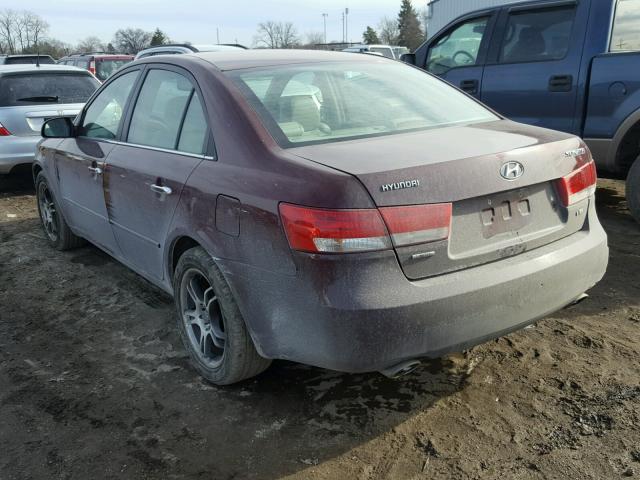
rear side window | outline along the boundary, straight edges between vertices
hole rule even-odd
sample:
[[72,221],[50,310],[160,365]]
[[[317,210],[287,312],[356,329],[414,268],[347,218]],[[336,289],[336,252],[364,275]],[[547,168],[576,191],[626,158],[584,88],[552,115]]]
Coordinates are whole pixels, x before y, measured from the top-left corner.
[[549,9],[538,9],[530,11],[517,12],[510,15],[501,48],[500,57],[500,63],[506,63],[532,62],[550,60],[558,60],[564,58],[568,52],[570,44],[571,34],[575,16],[575,6]]
[[176,149],[179,130],[188,104],[191,98],[193,87],[190,81],[184,76],[174,72],[165,70],[151,70],[145,80],[137,100],[133,113],[129,130],[128,142],[136,144],[168,149]]
[[85,60],[78,60],[76,64],[77,67],[88,70],[89,66],[89,61]]
[[99,83],[90,75],[82,74],[50,74],[39,73],[35,74],[29,74],[9,75],[0,77],[0,107],[52,104],[85,103],[98,87]]
[[178,145],[178,150],[181,151],[196,154],[204,154],[204,143],[207,131],[207,124],[201,102],[197,93],[194,92],[188,107],[180,135],[180,139]]
[[610,47],[610,51],[619,51],[640,50],[640,1],[636,0],[618,0],[616,7],[613,29]]
[[105,87],[97,96],[86,111],[80,133],[81,136],[104,139],[115,139],[121,122],[126,103],[138,75],[138,71],[133,71],[125,74],[116,79]]

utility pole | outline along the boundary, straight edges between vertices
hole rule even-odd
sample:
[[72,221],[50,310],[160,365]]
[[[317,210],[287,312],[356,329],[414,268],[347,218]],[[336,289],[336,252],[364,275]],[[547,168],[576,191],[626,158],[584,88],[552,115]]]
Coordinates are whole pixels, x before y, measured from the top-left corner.
[[345,40],[348,44],[349,41],[348,36],[348,20],[349,8],[345,8],[345,12],[344,16],[345,20]]
[[345,43],[345,14],[346,13],[342,12],[342,42]]
[[327,13],[322,13],[323,18],[324,30],[324,42],[326,45],[327,41],[327,28],[326,24],[328,15]]
[[216,30],[217,40],[217,44],[220,44],[219,29],[217,26]]

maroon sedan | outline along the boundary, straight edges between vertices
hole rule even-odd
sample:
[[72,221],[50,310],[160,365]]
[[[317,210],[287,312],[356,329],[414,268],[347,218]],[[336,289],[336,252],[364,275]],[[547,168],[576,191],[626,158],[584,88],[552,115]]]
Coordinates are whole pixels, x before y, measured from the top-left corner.
[[463,349],[522,327],[574,301],[602,277],[608,261],[607,239],[594,210],[596,174],[589,150],[574,136],[510,122],[442,81],[405,64],[373,56],[301,51],[249,51],[156,57],[134,62],[116,73],[92,97],[74,123],[62,117],[46,122],[34,167],[40,216],[50,244],[61,250],[79,246],[85,238],[172,295],[176,301],[179,331],[198,371],[213,383],[228,384],[258,374],[277,358],[350,372],[379,371],[393,376],[413,369],[418,359]]

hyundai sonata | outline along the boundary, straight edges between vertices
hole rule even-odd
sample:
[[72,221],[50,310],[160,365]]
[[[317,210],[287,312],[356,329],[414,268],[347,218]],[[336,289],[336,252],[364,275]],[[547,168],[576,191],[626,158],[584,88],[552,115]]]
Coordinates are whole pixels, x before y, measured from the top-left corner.
[[127,65],[101,87],[74,122],[63,118],[46,122],[34,169],[40,215],[49,243],[62,251],[88,240],[175,297],[178,330],[197,370],[212,383],[228,384],[256,375],[267,367],[271,359],[285,359],[347,372],[381,371],[391,376],[408,371],[420,359],[466,348],[524,326],[571,303],[602,278],[608,259],[607,239],[595,212],[596,171],[588,148],[575,136],[510,122],[444,82],[405,64],[374,56],[302,51],[245,51],[152,57]]

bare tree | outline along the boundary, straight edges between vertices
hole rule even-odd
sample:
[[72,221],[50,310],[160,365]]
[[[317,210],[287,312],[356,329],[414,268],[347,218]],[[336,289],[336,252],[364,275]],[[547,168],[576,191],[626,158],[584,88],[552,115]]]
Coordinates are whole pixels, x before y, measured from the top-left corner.
[[324,33],[319,31],[311,31],[313,32],[309,32],[304,36],[306,37],[306,41],[305,45],[309,46],[313,46],[315,45],[324,43]]
[[378,26],[378,36],[380,40],[383,44],[393,45],[397,45],[399,34],[399,29],[398,22],[394,19],[387,17],[383,17],[380,22]]
[[134,54],[148,47],[152,38],[152,34],[141,29],[127,28],[125,29],[121,29],[116,31],[114,38],[112,42],[119,51],[127,53]]
[[79,53],[90,52],[102,51],[106,51],[107,49],[103,42],[99,38],[95,36],[90,36],[78,42],[76,49]]
[[16,54],[15,32],[17,27],[17,22],[18,12],[8,9],[0,12],[0,40],[4,46],[5,51],[10,54]]
[[280,22],[268,21],[259,24],[257,32],[254,38],[254,45],[269,48],[282,49],[295,47],[300,44],[297,32],[292,22]]
[[48,23],[39,16],[31,12],[27,11],[4,10],[0,12],[0,40],[2,50],[12,54],[30,50],[46,35],[49,27]]

